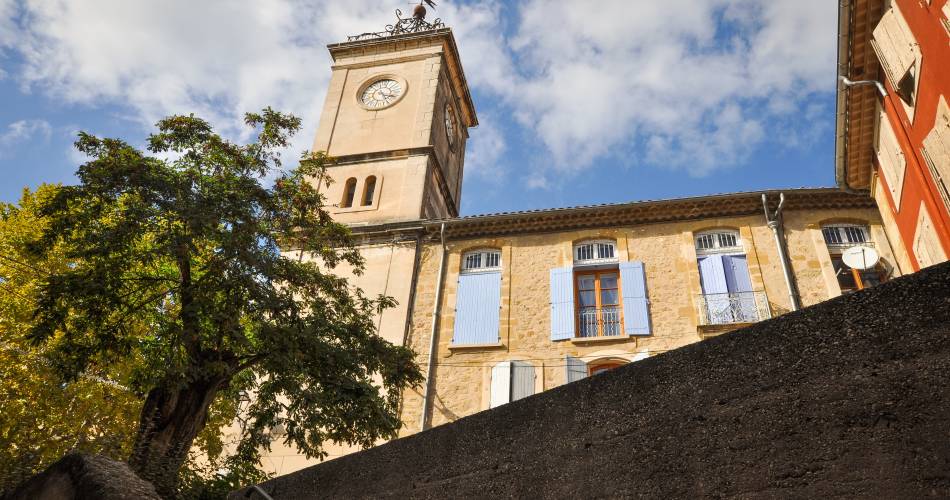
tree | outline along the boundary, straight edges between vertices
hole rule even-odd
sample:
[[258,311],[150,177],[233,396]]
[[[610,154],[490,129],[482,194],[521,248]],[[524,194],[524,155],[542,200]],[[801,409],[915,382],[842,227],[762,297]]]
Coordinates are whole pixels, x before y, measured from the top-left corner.
[[[75,146],[92,159],[78,169],[79,185],[62,187],[40,210],[50,223],[33,247],[40,255],[60,247],[72,264],[46,277],[40,291],[30,338],[50,349],[61,372],[77,376],[92,363],[141,359],[138,384],[148,389],[128,463],[165,496],[173,496],[178,473],[215,397],[238,381],[252,386],[254,400],[239,451],[247,459],[269,444],[268,430],[279,425],[286,429],[286,439],[309,456],[324,456],[322,444],[331,441],[368,446],[380,439],[394,436],[399,429],[398,406],[401,391],[422,380],[410,349],[393,345],[376,335],[374,316],[394,303],[387,297],[369,298],[331,270],[344,261],[360,272],[363,264],[348,227],[332,222],[313,178],[328,184],[326,155],[305,153],[296,169],[283,171],[279,153],[300,125],[299,119],[270,110],[246,115],[246,123],[257,130],[256,140],[242,146],[216,135],[208,123],[194,116],[173,116],[160,121],[148,140],[150,156],[118,139],[101,139],[82,132]],[[281,251],[291,246],[316,258],[304,260]],[[272,187],[265,186],[266,178],[277,176]]]
[[25,190],[18,205],[0,204],[0,402],[0,491],[13,486],[72,451],[100,454],[114,458],[126,456],[131,450],[137,414],[141,404],[140,397],[118,383],[131,372],[124,366],[96,366],[93,362],[84,374],[67,383],[62,380],[49,359],[48,347],[33,348],[25,338],[30,326],[37,291],[47,273],[66,269],[67,263],[60,249],[51,249],[44,258],[35,258],[26,251],[26,245],[37,238],[47,223],[37,212],[37,207],[55,195],[57,186],[45,185],[32,192]]

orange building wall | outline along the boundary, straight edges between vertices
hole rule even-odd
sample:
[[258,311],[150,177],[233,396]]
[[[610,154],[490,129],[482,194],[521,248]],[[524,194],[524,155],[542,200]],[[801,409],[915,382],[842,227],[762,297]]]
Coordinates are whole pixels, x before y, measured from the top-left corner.
[[[934,0],[928,5],[925,0],[892,0],[897,3],[921,50],[921,67],[914,121],[910,121],[899,98],[887,78],[883,80],[889,95],[884,100],[883,105],[906,158],[906,168],[899,212],[894,211],[895,204],[888,189],[883,190],[884,199],[877,200],[882,210],[889,210],[894,216],[904,246],[912,256],[915,231],[921,202],[925,204],[946,253],[950,256],[950,215],[940,196],[936,185],[921,151],[923,141],[933,128],[940,94],[950,101],[950,36],[943,26],[941,9],[949,0]],[[915,271],[920,270],[915,255],[911,263]],[[886,184],[884,177],[878,175],[878,182]]]

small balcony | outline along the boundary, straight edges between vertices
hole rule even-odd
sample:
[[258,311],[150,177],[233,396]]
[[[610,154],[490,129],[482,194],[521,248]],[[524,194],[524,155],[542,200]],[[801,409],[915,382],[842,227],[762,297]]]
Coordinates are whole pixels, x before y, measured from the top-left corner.
[[591,307],[580,307],[578,314],[578,338],[619,337],[623,335],[623,327],[621,317],[620,306],[606,306],[601,308]]
[[748,323],[753,323],[771,318],[767,297],[764,292],[758,291],[710,294],[698,295],[699,309],[699,326],[722,325],[732,325]]

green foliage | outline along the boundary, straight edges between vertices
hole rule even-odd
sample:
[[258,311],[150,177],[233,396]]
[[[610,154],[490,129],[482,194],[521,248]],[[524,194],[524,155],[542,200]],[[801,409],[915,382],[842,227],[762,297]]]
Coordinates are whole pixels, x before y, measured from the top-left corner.
[[[258,131],[256,141],[243,146],[221,139],[206,122],[193,116],[172,116],[158,123],[158,132],[148,138],[150,156],[121,141],[81,134],[76,146],[92,159],[78,169],[79,185],[62,187],[41,203],[40,214],[49,221],[31,247],[35,259],[48,259],[57,252],[69,265],[52,268],[40,285],[27,338],[44,350],[53,367],[71,381],[97,367],[130,366],[129,387],[146,398],[130,463],[167,493],[193,439],[208,421],[208,406],[223,391],[248,389],[254,394],[238,451],[240,463],[255,463],[260,449],[269,447],[269,428],[286,428],[286,439],[310,456],[323,456],[323,443],[331,441],[368,446],[399,431],[398,406],[401,390],[422,380],[410,349],[392,345],[375,334],[375,315],[394,302],[388,297],[368,297],[331,272],[341,262],[361,271],[363,263],[347,227],[332,221],[314,179],[328,183],[326,155],[304,153],[297,169],[282,170],[279,152],[300,125],[299,119],[266,108],[261,114],[247,114],[247,123]],[[315,259],[302,259],[282,253],[281,246],[295,248]],[[277,176],[272,188],[264,180]]]
[[[41,258],[25,249],[47,228],[47,220],[36,211],[56,194],[57,186],[43,185],[34,192],[25,190],[19,204],[0,204],[0,403],[0,491],[15,485],[73,451],[101,455],[117,460],[124,460],[131,451],[143,395],[131,390],[139,358],[128,358],[121,364],[90,363],[82,373],[68,381],[62,377],[50,360],[50,349],[47,345],[33,346],[25,337],[31,326],[36,296],[47,275],[67,269],[70,265],[60,248],[53,248]],[[231,423],[238,414],[239,391],[232,389],[222,392],[211,408],[207,425],[196,441],[196,454],[204,458],[206,466],[192,463],[182,473],[191,494],[219,492],[222,484],[262,480],[263,474],[254,468],[254,462],[239,463],[236,455],[228,455],[221,440],[221,429]],[[215,473],[225,465],[231,472],[222,477]]]
[[121,459],[130,452],[141,399],[117,383],[129,372],[121,367],[90,363],[82,375],[67,382],[61,378],[48,358],[50,346],[34,348],[25,337],[30,327],[37,291],[48,273],[67,269],[68,262],[59,248],[54,248],[40,259],[26,251],[26,246],[45,230],[46,220],[37,214],[37,207],[53,197],[57,188],[53,186],[42,186],[34,193],[25,191],[19,205],[0,205],[0,402],[0,490],[14,485],[57,460],[70,451],[93,453]]

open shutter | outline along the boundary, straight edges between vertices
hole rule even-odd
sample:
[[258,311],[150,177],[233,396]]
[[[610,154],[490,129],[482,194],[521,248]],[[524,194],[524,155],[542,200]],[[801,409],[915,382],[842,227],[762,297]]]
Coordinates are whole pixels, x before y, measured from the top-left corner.
[[551,320],[551,340],[566,340],[574,337],[575,331],[573,276],[573,269],[568,267],[551,269],[550,274]]
[[754,322],[759,320],[755,298],[748,268],[747,257],[743,255],[728,255],[723,257],[723,263],[726,274],[726,279],[729,292],[732,312],[736,321],[741,322]]
[[626,335],[651,335],[648,301],[646,294],[646,281],[643,262],[638,261],[620,263],[619,267],[621,278],[622,297],[623,301],[624,328]]
[[875,50],[882,65],[893,87],[897,88],[901,79],[915,61],[916,44],[899,10],[893,5],[883,16],[873,31],[872,46]]
[[512,368],[511,383],[511,401],[515,401],[530,396],[534,394],[535,384],[535,375],[536,377],[535,367],[529,363],[522,361],[511,361]]
[[567,383],[569,383],[577,381],[587,377],[588,372],[586,363],[582,360],[568,355],[566,358],[566,377]]
[[497,364],[492,368],[491,381],[490,408],[494,408],[510,401],[511,366],[511,362],[505,361]]
[[499,342],[500,282],[501,276],[499,272],[490,273],[464,274],[459,276],[455,318],[455,327],[453,339],[453,344],[461,345],[470,344],[487,344]]
[[706,310],[704,311],[708,324],[722,324],[731,322],[730,302],[727,283],[722,255],[710,255],[699,258],[699,264],[702,288]]

